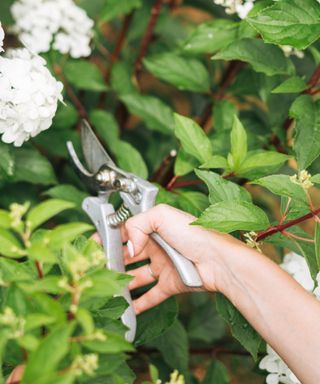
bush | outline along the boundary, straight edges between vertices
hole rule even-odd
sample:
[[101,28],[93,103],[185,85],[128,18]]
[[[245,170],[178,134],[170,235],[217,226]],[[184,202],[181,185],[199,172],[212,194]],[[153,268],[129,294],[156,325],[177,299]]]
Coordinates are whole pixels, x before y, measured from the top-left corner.
[[[257,360],[266,353],[266,345],[236,309],[221,295],[213,296],[203,293],[170,299],[139,317],[137,334],[134,346],[124,340],[125,328],[119,319],[127,304],[119,295],[130,279],[126,275],[104,269],[104,252],[88,237],[94,230],[81,208],[81,202],[88,192],[71,167],[65,144],[70,139],[80,152],[79,124],[82,118],[87,119],[120,167],[155,182],[159,187],[158,203],[167,203],[196,215],[198,225],[232,234],[274,258],[290,272],[288,265],[294,258],[311,282],[306,288],[313,292],[320,267],[318,190],[315,185],[320,184],[320,106],[319,102],[320,58],[320,6],[318,0],[252,0],[242,1],[176,0],[105,0],[46,0],[35,4],[22,0],[1,0],[0,19],[6,32],[5,51],[0,60],[0,131],[3,135],[0,144],[0,277],[1,307],[0,354],[3,368],[0,382],[4,382],[14,367],[24,366],[22,383],[52,384],[81,383],[134,383],[135,377],[155,383],[168,380],[172,383],[229,383],[232,376],[238,383],[263,382],[267,373],[258,369]],[[8,47],[17,47],[19,39],[31,51],[9,51]],[[288,249],[304,257],[292,254],[283,259]],[[259,366],[267,370],[265,357]],[[310,218],[314,224],[300,226]],[[41,61],[34,53],[39,53],[47,62]],[[268,359],[274,353],[268,348]]]

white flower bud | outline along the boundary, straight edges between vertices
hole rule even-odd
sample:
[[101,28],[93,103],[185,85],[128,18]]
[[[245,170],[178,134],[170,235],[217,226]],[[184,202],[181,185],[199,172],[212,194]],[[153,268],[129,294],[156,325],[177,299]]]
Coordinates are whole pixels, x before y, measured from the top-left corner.
[[227,14],[232,14],[237,13],[240,18],[243,19],[245,18],[253,7],[253,4],[255,0],[213,0],[214,4],[220,5],[224,7]]
[[78,355],[74,360],[72,364],[71,369],[76,375],[77,376],[81,376],[84,374],[90,376],[94,375],[95,372],[98,368],[98,355],[96,354],[88,354],[86,355]]
[[13,30],[24,44],[35,53],[46,52],[50,50],[51,46],[63,54],[70,54],[73,58],[85,57],[89,56],[91,52],[90,44],[93,34],[92,30],[94,23],[87,15],[85,11],[79,7],[71,0],[18,0],[11,6],[11,12],[15,21]]
[[2,134],[2,141],[6,143],[12,143],[16,146],[21,146],[24,142],[37,135],[51,126],[53,117],[56,113],[58,101],[62,101],[62,93],[63,85],[54,78],[46,67],[46,61],[38,56],[32,54],[26,49],[16,49],[8,52],[8,57],[0,57],[0,134]]
[[308,190],[310,188],[314,185],[311,181],[311,176],[306,170],[302,170],[296,175],[290,177],[291,182],[292,182],[301,186],[304,190]]

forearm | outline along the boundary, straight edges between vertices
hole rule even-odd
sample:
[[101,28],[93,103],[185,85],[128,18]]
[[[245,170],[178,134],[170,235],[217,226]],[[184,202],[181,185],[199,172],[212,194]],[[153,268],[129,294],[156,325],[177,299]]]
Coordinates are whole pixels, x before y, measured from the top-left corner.
[[320,382],[320,370],[318,366],[318,356],[320,356],[320,304],[311,294],[307,292],[293,279],[277,265],[261,254],[245,246],[230,242],[221,256],[223,273],[221,273],[218,283],[219,289],[238,309],[261,335],[278,353],[303,383],[311,384]]

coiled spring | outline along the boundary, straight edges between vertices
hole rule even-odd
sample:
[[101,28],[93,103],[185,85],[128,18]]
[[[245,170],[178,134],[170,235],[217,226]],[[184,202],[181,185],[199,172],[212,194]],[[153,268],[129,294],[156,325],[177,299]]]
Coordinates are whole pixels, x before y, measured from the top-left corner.
[[116,227],[120,225],[128,219],[131,215],[131,213],[129,209],[123,204],[122,204],[118,210],[114,213],[108,216],[107,221],[108,219],[108,224],[112,227]]

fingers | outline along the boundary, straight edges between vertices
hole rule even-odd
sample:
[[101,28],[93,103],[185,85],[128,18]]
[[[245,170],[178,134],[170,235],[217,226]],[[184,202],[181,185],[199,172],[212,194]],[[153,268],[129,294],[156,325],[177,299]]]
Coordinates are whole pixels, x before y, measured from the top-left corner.
[[[136,289],[143,286],[148,285],[156,281],[155,277],[153,277],[150,271],[150,265],[148,264],[133,270],[128,271],[127,273],[135,278],[129,283],[129,289],[132,290]],[[154,276],[158,276],[158,272],[157,271],[152,269],[152,272],[156,275]]]
[[134,300],[133,304],[137,315],[159,304],[168,298],[169,296],[159,288],[159,285],[157,285],[151,289],[146,293],[139,298],[135,300]]
[[24,365],[19,365],[14,369],[7,380],[6,384],[20,383],[25,367]]

